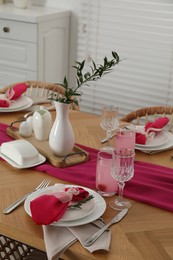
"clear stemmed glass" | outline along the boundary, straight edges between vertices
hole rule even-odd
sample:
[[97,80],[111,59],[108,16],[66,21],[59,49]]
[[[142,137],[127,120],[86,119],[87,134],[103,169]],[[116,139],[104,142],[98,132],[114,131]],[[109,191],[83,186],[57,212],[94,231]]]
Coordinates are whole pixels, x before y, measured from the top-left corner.
[[107,139],[107,146],[101,149],[104,150],[113,150],[113,149],[110,144],[110,140],[112,133],[112,131],[116,130],[119,126],[118,115],[118,107],[117,107],[113,105],[103,105],[101,111],[101,115],[100,126],[106,131]]
[[123,192],[125,184],[125,182],[130,180],[134,175],[134,157],[135,155],[134,150],[125,148],[120,148],[122,149],[115,149],[114,154],[114,164],[112,168],[112,175],[118,182],[119,195],[117,199],[114,200],[109,202],[110,207],[116,210],[122,210],[125,208],[129,208],[131,207],[131,203],[130,202],[123,199]]

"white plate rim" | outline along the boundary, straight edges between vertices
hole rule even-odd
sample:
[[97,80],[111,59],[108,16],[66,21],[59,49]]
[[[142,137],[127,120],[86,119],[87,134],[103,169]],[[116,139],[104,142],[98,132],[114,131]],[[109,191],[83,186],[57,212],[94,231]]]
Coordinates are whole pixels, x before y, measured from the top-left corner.
[[[91,189],[78,185],[65,185],[65,187],[80,187],[88,191],[90,195],[92,195],[94,196],[95,204],[96,205],[93,211],[90,215],[87,216],[76,220],[68,221],[61,221],[51,223],[50,225],[55,226],[66,226],[70,227],[82,225],[89,223],[97,219],[105,212],[106,208],[106,203],[102,196],[95,191]],[[41,191],[42,190],[37,190],[27,197],[24,204],[24,208],[27,214],[31,217],[30,205],[30,201],[35,198],[37,197],[37,196]],[[49,187],[43,189],[45,190],[49,190],[53,188],[53,186],[49,186]]]
[[38,165],[46,161],[46,159],[43,155],[39,153],[39,161],[37,163],[26,165],[20,165],[16,163],[12,160],[1,153],[1,146],[0,148],[0,157],[2,158],[12,166],[15,168],[21,169],[30,168]]
[[153,145],[149,145],[135,144],[135,148],[142,148],[140,149],[153,148],[151,149],[159,147],[167,143],[169,139],[168,135],[168,131],[164,131],[164,130],[160,132],[156,135],[155,139],[156,138],[158,137],[158,139],[160,134],[161,136],[161,134],[165,136],[165,141],[164,139],[161,143]]
[[163,149],[163,150],[173,146],[173,134],[171,132],[167,132],[168,137],[168,141],[164,144],[160,146],[156,147],[139,147],[135,145],[135,149],[141,151],[155,151],[159,150],[159,151]]
[[0,107],[0,112],[15,112],[23,110],[30,107],[31,105],[32,107],[33,101],[31,98],[25,96],[21,96],[19,99],[21,100],[22,99],[24,103],[25,104],[18,106],[20,107],[12,107],[6,108]]

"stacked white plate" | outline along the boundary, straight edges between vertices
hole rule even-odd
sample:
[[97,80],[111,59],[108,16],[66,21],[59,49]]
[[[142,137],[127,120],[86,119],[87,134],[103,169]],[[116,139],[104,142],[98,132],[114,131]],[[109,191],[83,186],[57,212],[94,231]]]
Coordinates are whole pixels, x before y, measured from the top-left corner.
[[147,140],[146,144],[144,145],[140,144],[136,144],[135,147],[138,150],[150,153],[162,152],[161,151],[173,148],[173,134],[170,132],[163,130],[162,131],[157,133],[153,140]]
[[[82,205],[81,209],[71,209],[69,208],[61,219],[57,222],[54,222],[50,225],[57,226],[67,226],[69,227],[83,225],[91,222],[99,218],[105,211],[106,207],[106,203],[104,199],[96,192],[88,188],[84,187],[81,188],[83,188],[89,192],[89,195],[93,195],[94,198]],[[49,187],[42,189],[36,191],[29,195],[24,204],[25,211],[26,211],[29,216],[31,216],[30,203],[31,201],[40,196],[44,194],[51,194],[54,188],[53,186],[49,186]],[[66,185],[66,187],[77,187],[77,185]]]
[[33,102],[34,101],[30,98],[25,96],[22,96],[17,99],[13,101],[16,101],[13,103],[8,107],[0,107],[0,112],[13,112],[20,111],[26,109],[31,106],[32,106]]

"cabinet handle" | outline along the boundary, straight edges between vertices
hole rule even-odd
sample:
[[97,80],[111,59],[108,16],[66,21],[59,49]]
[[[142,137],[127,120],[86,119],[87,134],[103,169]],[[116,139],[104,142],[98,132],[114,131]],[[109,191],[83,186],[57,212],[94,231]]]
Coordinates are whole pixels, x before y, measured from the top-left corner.
[[4,26],[3,31],[6,33],[10,32],[10,28],[9,27],[5,27]]

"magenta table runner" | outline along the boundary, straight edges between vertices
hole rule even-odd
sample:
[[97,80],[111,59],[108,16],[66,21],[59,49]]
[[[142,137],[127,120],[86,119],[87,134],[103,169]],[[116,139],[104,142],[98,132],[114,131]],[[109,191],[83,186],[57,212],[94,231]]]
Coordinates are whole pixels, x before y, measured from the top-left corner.
[[[135,161],[135,175],[131,180],[127,182],[125,187],[124,194],[126,197],[154,206],[173,212],[173,169],[166,167],[160,166],[153,164],[139,161]],[[89,161],[80,164],[65,168],[58,168],[53,166],[47,162],[33,168],[34,170],[48,173],[49,174],[60,179],[80,185],[95,189],[95,184],[96,162],[97,154],[98,150],[77,144],[90,153]],[[0,124],[0,143],[12,140],[13,139],[6,134],[6,129],[7,125]]]

